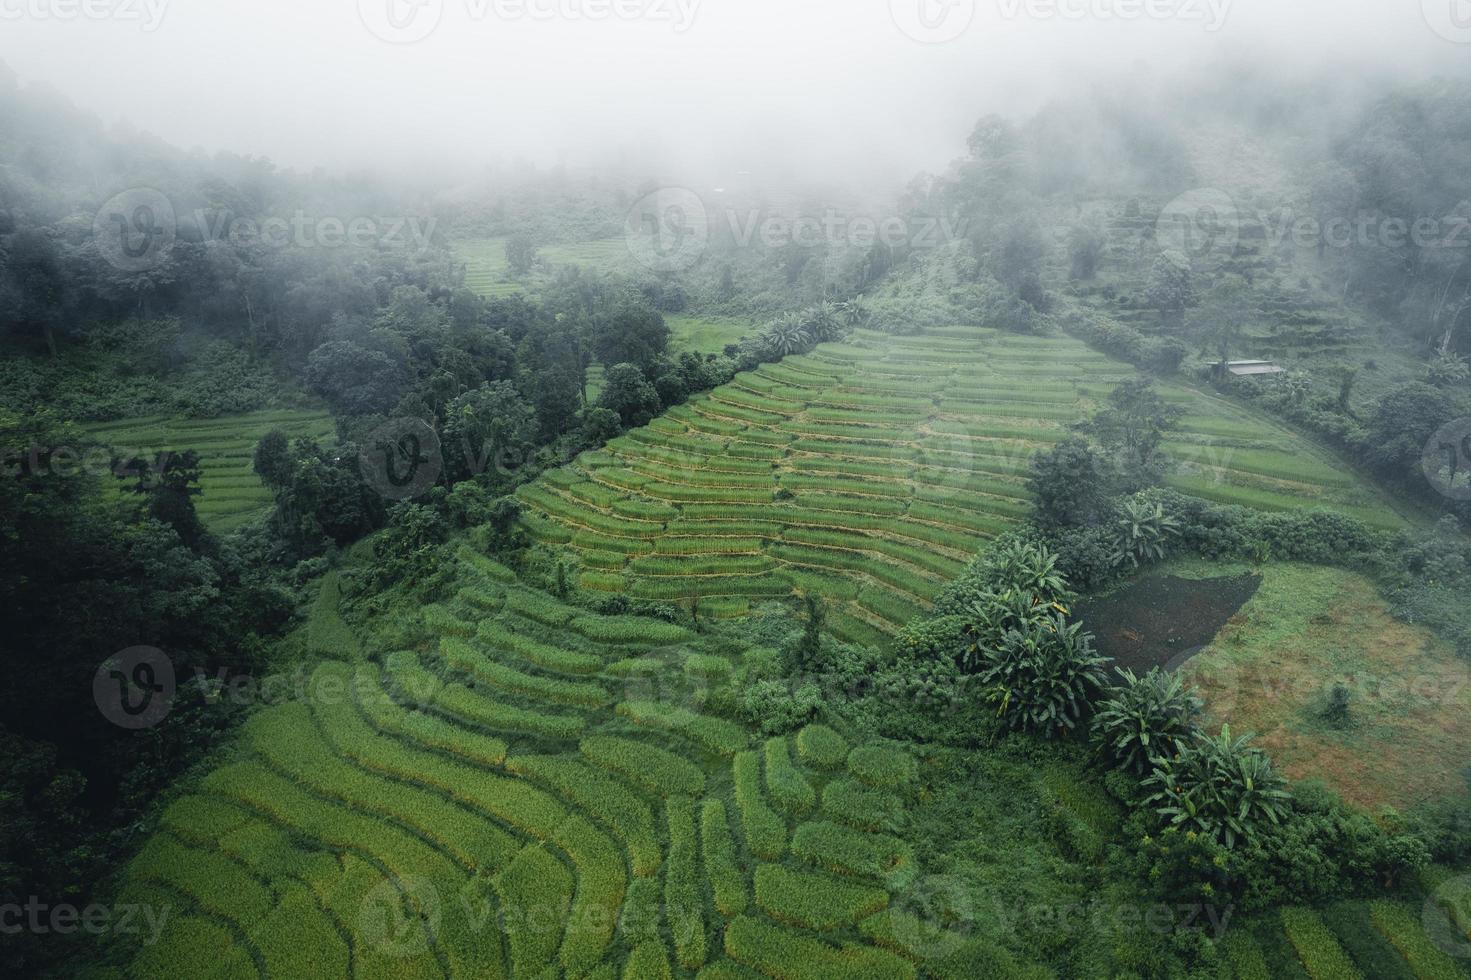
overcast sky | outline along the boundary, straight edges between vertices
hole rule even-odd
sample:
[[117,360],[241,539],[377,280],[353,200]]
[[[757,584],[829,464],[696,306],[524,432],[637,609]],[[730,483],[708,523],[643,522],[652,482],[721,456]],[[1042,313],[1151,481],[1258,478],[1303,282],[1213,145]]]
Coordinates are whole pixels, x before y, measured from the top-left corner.
[[613,158],[672,172],[839,174],[898,183],[919,170],[938,170],[959,153],[973,120],[989,110],[1023,115],[1048,97],[1078,89],[1097,73],[1145,64],[1162,78],[1230,56],[1261,57],[1279,66],[1360,65],[1417,75],[1471,64],[1471,0],[824,0],[0,0],[0,56],[26,83],[44,81],[108,122],[124,120],[180,146],[263,154],[286,166],[470,173],[496,160],[597,165]]

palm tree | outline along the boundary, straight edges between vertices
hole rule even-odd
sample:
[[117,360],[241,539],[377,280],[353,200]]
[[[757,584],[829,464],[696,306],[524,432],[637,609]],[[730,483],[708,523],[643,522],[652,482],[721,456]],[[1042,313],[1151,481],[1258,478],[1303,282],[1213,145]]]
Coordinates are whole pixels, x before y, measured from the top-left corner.
[[773,353],[779,356],[784,357],[801,351],[811,344],[811,338],[800,315],[788,313],[782,316],[772,323],[767,332]]
[[836,312],[841,321],[848,327],[858,327],[869,321],[872,315],[872,311],[863,295],[836,305]]
[[837,309],[832,303],[824,301],[808,309],[804,314],[806,330],[814,342],[820,343],[839,339],[844,329],[838,315]]
[[1150,503],[1136,498],[1124,502],[1114,538],[1114,550],[1110,559],[1112,565],[1118,567],[1129,561],[1133,568],[1138,568],[1144,563],[1162,560],[1165,555],[1165,543],[1167,538],[1179,533],[1179,522],[1173,517],[1165,514],[1160,503]]

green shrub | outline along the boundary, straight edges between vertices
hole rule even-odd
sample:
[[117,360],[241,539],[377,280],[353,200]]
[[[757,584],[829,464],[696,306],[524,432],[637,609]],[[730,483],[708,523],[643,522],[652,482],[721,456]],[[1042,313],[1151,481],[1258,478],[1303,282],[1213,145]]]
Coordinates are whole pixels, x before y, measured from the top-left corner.
[[821,689],[814,683],[764,679],[742,686],[740,696],[740,715],[749,723],[767,735],[782,734],[796,729],[814,717],[822,706]]
[[834,769],[843,765],[849,750],[847,743],[839,734],[829,727],[819,724],[808,724],[796,735],[796,744],[799,757],[807,764],[822,769]]
[[1141,678],[1128,669],[1118,670],[1118,683],[1105,692],[1092,721],[1092,735],[1096,744],[1111,757],[1115,765],[1142,776],[1150,770],[1152,756],[1176,756],[1193,731],[1201,703],[1193,689],[1187,689],[1178,675],[1153,668]]
[[1219,736],[1213,738],[1201,732],[1175,756],[1156,758],[1152,772],[1143,785],[1153,793],[1146,801],[1167,824],[1212,837],[1231,849],[1239,838],[1249,839],[1282,821],[1290,798],[1283,779],[1275,773],[1266,754],[1249,746],[1250,735],[1232,740],[1228,726],[1224,726]]
[[998,715],[1008,727],[1053,738],[1075,729],[1084,718],[1094,694],[1103,686],[1106,659],[1094,651],[1092,635],[1084,632],[1080,623],[1068,624],[1062,615],[1052,614],[1043,623],[1008,629],[996,646],[980,647],[977,677],[986,689],[987,701],[997,706]]

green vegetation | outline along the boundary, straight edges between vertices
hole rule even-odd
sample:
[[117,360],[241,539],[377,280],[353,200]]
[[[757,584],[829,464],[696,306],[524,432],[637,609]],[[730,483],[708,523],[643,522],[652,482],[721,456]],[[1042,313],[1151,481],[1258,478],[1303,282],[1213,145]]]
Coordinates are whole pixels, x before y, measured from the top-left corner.
[[[787,594],[803,570],[821,569],[861,586],[835,610],[834,624],[852,639],[875,629],[892,634],[910,618],[926,611],[942,586],[986,539],[1004,531],[1027,513],[1026,460],[1035,450],[1061,441],[1065,433],[1056,421],[1020,419],[1002,384],[1028,350],[1028,340],[977,328],[960,334],[981,356],[965,366],[923,337],[895,337],[860,329],[844,345],[827,345],[745,374],[575,463],[579,483],[543,480],[519,491],[530,512],[572,532],[573,551],[637,553],[640,541],[659,536],[659,553],[701,555],[698,567],[640,558],[622,570],[622,579],[599,575],[595,587],[640,598],[676,601]],[[1057,384],[1058,418],[1079,420],[1087,413],[1076,385],[1129,371],[1068,341],[1048,341],[1060,356],[1046,360],[1038,385]],[[1276,502],[1293,507],[1337,506],[1350,513],[1378,513],[1381,524],[1398,522],[1341,470],[1321,463],[1298,478],[1318,477],[1325,483]],[[1208,481],[1193,470],[1177,478],[1209,499],[1257,503],[1262,490],[1238,479],[1229,467],[1235,448],[1222,447]],[[1220,404],[1184,389],[1167,389],[1197,410],[1183,421],[1179,437],[1209,451]],[[1278,451],[1295,437],[1234,413],[1231,425],[1251,426]],[[929,398],[881,393],[887,386],[910,384]],[[993,397],[975,385],[977,371],[991,380]],[[736,467],[733,462],[747,456],[770,466]],[[577,537],[589,529],[602,536],[595,542]],[[631,521],[624,514],[648,515],[649,522]],[[585,564],[607,567],[595,554]]]
[[151,464],[160,454],[193,451],[199,454],[201,491],[194,506],[201,520],[215,533],[225,533],[269,512],[274,496],[253,468],[253,454],[258,441],[269,432],[280,432],[291,438],[306,438],[330,442],[334,434],[333,418],[325,411],[279,410],[199,419],[134,418],[85,426],[86,434],[116,457]]
[[762,790],[759,756],[750,750],[736,753],[733,761],[735,785],[735,797],[746,844],[751,852],[768,860],[777,860],[785,852],[787,841],[786,823],[767,803]]
[[787,925],[822,931],[839,929],[887,907],[890,896],[883,889],[858,885],[817,873],[793,871],[779,865],[763,864],[758,866],[754,879],[757,905],[775,919]]
[[815,791],[793,765],[785,738],[771,738],[764,744],[763,752],[767,791],[777,808],[789,816],[795,817],[800,816],[812,808],[816,801]]
[[833,769],[843,765],[848,755],[848,745],[841,735],[824,725],[813,724],[804,727],[796,736],[797,751],[803,762],[820,769]]
[[[1146,90],[1126,79],[1084,101],[1058,98],[1029,122],[981,119],[953,167],[907,184],[895,209],[907,224],[940,224],[941,241],[892,245],[736,243],[713,227],[687,269],[658,268],[638,251],[639,220],[684,237],[688,213],[630,169],[503,167],[441,191],[279,169],[258,158],[184,153],[104,127],[0,73],[0,464],[0,571],[13,683],[0,686],[3,896],[168,910],[146,942],[121,928],[45,947],[38,927],[7,935],[6,970],[34,976],[801,980],[1017,977],[1465,980],[1464,875],[1471,862],[1464,691],[1471,676],[1471,551],[1465,539],[1471,284],[1461,254],[1416,243],[1316,249],[1275,235],[1291,218],[1464,216],[1471,196],[1471,102],[1456,81],[1390,92],[1380,80],[1283,99],[1280,78],[1227,68],[1230,84]],[[338,249],[247,242],[237,233],[286,209],[349,213],[369,207],[435,216],[418,241]],[[99,200],[143,180],[174,209],[173,243],[142,270],[108,252],[164,212]],[[726,206],[776,207],[765,163],[717,191]],[[1176,243],[1179,217],[1230,240]],[[813,187],[778,210],[825,206]]]

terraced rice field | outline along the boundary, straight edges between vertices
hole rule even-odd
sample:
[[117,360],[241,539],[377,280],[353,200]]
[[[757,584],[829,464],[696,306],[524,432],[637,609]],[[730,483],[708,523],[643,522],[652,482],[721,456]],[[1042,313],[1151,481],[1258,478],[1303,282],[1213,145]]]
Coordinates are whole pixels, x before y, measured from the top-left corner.
[[[874,642],[932,606],[933,597],[989,539],[1013,526],[1030,511],[1025,476],[1030,455],[1067,437],[1067,424],[1087,417],[1133,369],[1071,339],[1024,337],[958,326],[903,339],[860,330],[849,340],[749,372],[519,490],[534,537],[566,546],[583,561],[582,586],[648,599],[697,604],[703,615],[741,615],[753,601],[811,590],[830,599],[829,625],[842,637]],[[1163,390],[1187,412],[1170,446],[1183,465],[1171,484],[1207,499],[1277,509],[1328,506],[1388,524],[1398,520],[1344,471],[1318,457],[1295,436],[1213,398],[1182,388]]]
[[135,418],[86,426],[89,434],[119,454],[151,459],[163,451],[196,451],[200,456],[202,494],[195,498],[195,507],[202,521],[214,532],[226,533],[258,515],[273,502],[271,495],[252,470],[252,454],[259,439],[275,428],[292,437],[312,437],[328,442],[335,438],[335,424],[327,411],[279,410],[201,420]]
[[741,652],[654,620],[596,616],[517,585],[512,573],[464,547],[456,560],[458,597],[423,610],[423,637],[416,647],[371,660],[352,642],[316,669],[306,697],[259,711],[246,725],[239,750],[166,809],[159,830],[126,869],[120,900],[172,909],[159,941],[138,951],[129,971],[136,977],[676,977],[916,977],[923,966],[922,925],[893,901],[916,875],[913,857],[902,840],[868,828],[875,807],[898,812],[912,793],[915,761],[897,748],[850,746],[833,730],[813,726],[790,738],[757,739],[739,725],[698,712],[706,689],[723,678]]
[[[466,286],[485,297],[502,297],[522,292],[525,284],[510,277],[505,254],[505,238],[464,239],[454,243],[454,250],[466,266]],[[631,261],[625,240],[620,237],[575,243],[546,245],[537,247],[538,258],[554,266],[575,265],[592,269],[620,268]]]
[[1231,922],[1221,946],[1230,975],[1241,980],[1430,980],[1461,980],[1468,974],[1441,944],[1465,946],[1466,939],[1433,941],[1422,923],[1422,907],[1386,900],[1367,902],[1343,902],[1320,909],[1300,907],[1284,908],[1272,916],[1252,922]]

